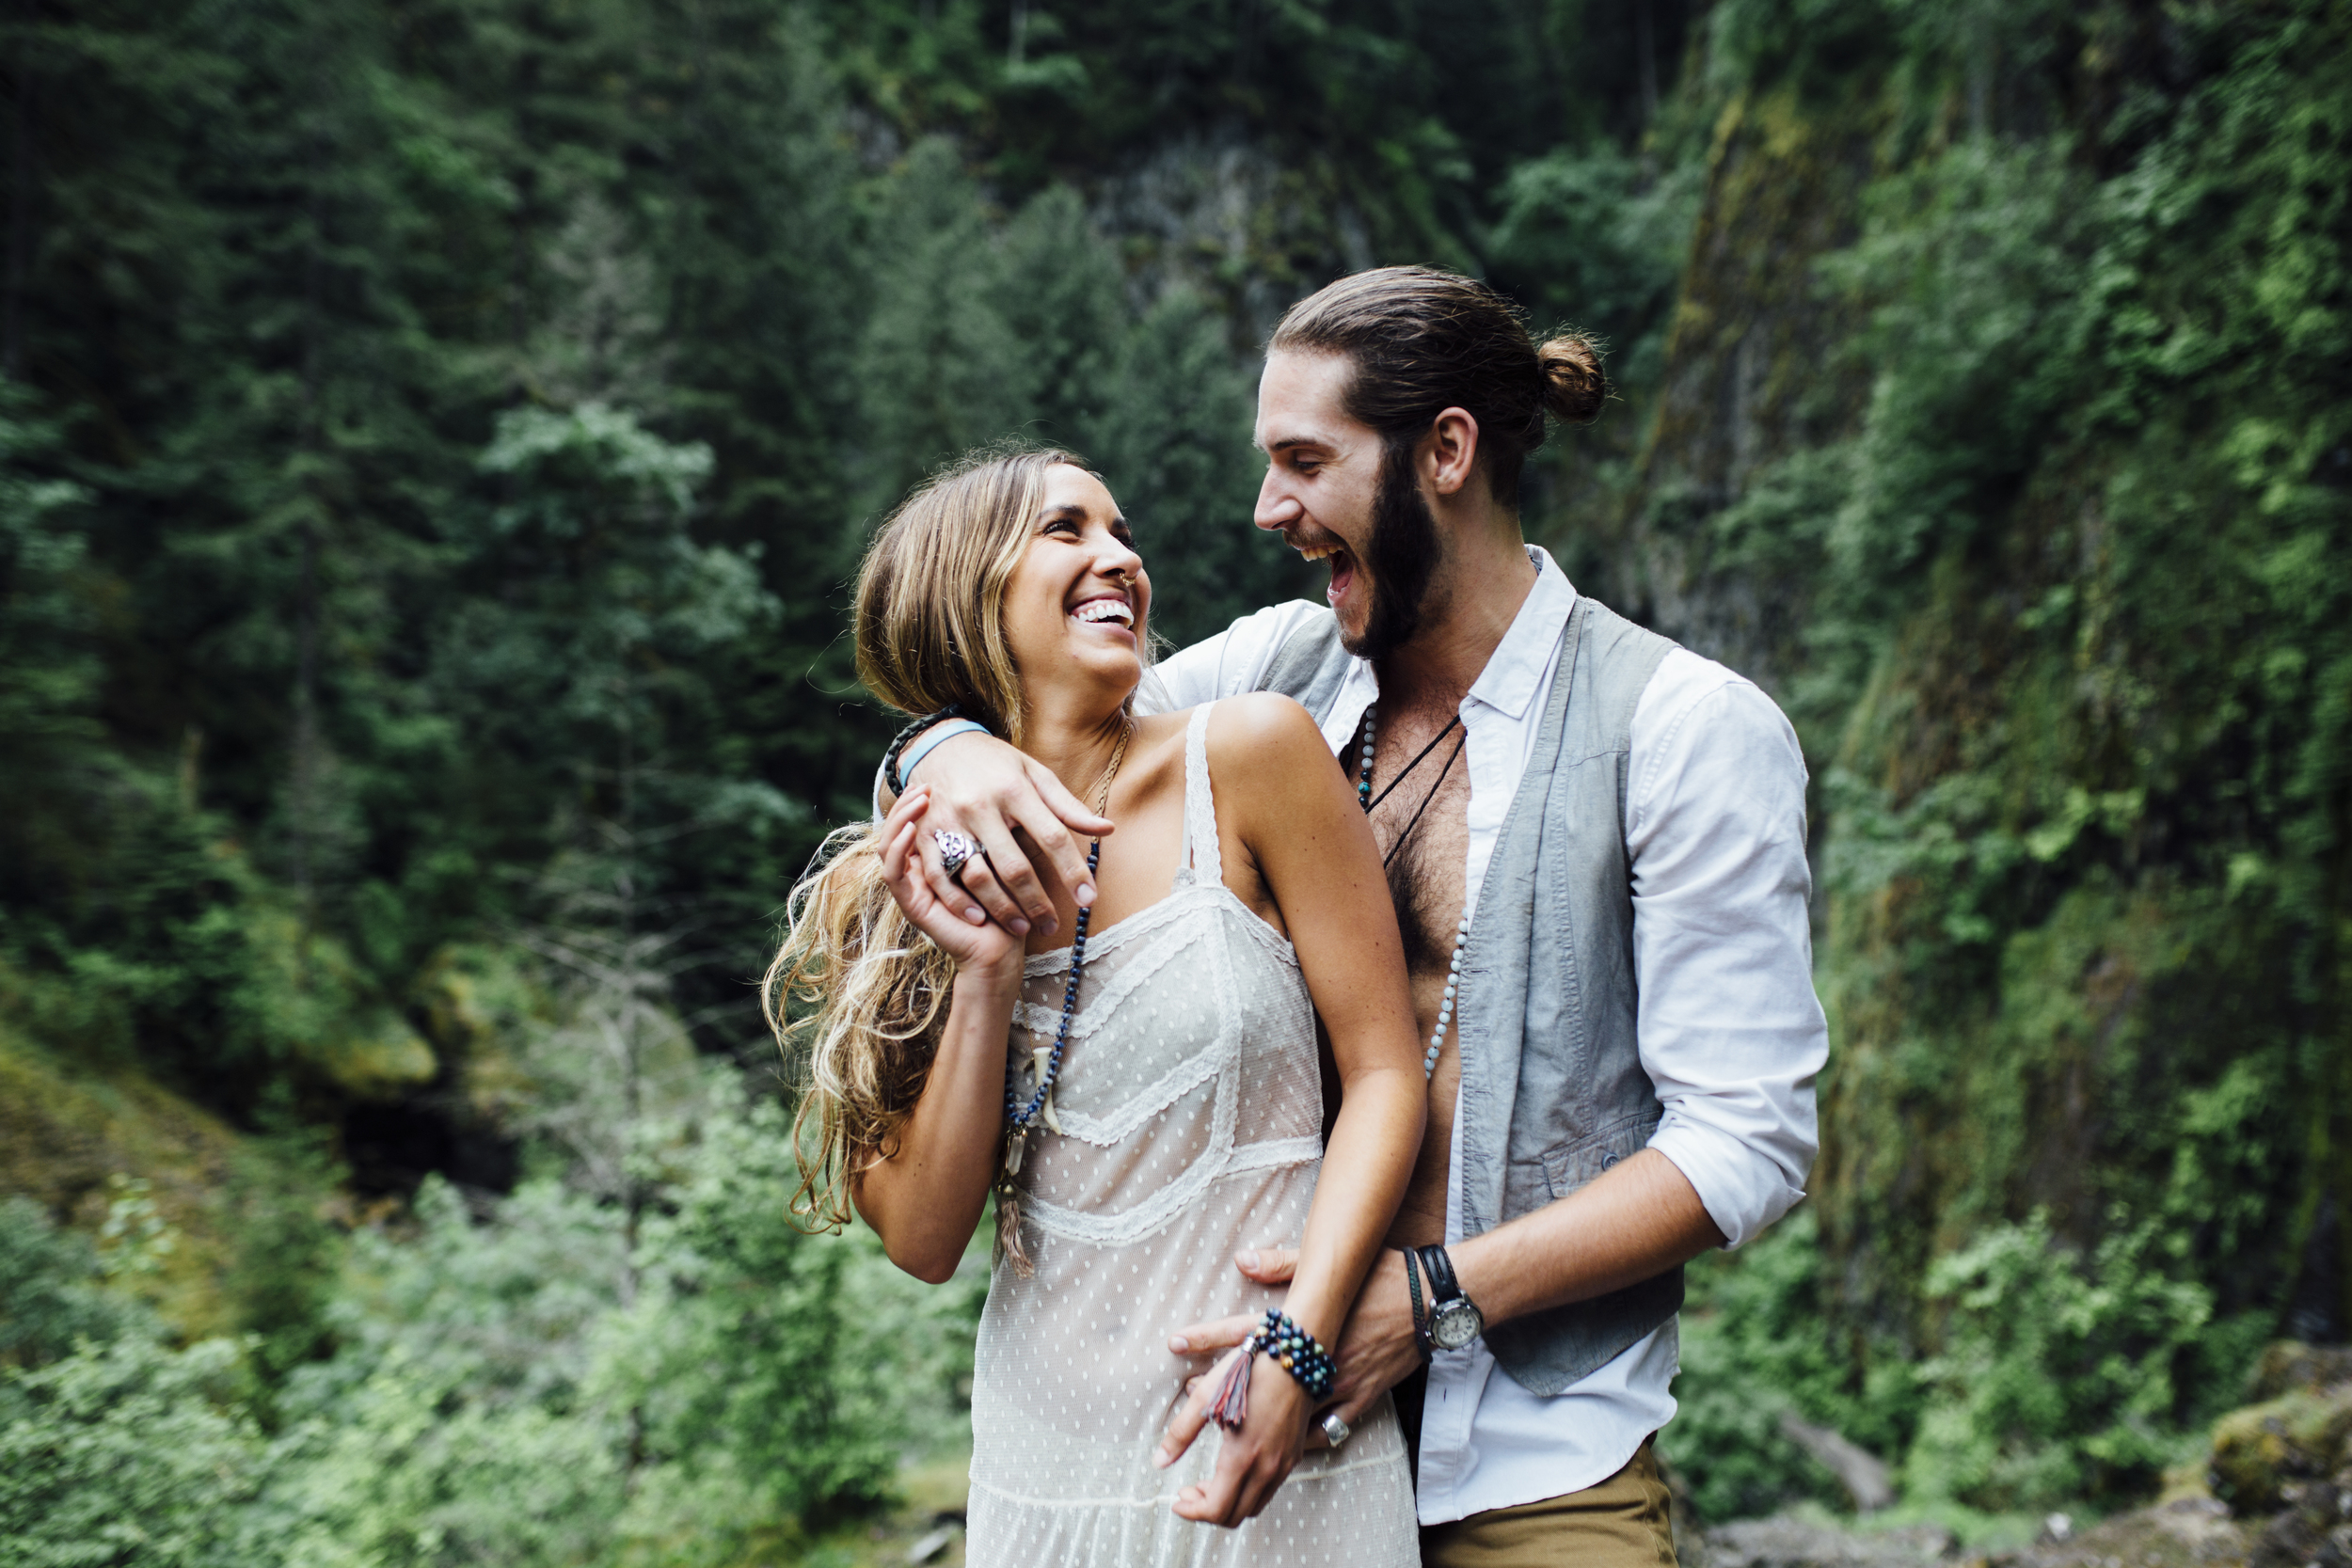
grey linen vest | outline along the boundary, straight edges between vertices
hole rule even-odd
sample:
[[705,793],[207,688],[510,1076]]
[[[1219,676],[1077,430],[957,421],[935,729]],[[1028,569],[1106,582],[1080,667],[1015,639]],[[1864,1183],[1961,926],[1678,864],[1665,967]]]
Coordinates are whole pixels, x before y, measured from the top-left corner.
[[[1580,594],[1571,613],[1534,749],[1494,848],[1473,914],[1455,1026],[1461,1056],[1459,1194],[1464,1234],[1477,1235],[1577,1190],[1648,1143],[1663,1110],[1638,1053],[1631,888],[1624,844],[1629,733],[1640,695],[1673,643]],[[1547,1396],[1565,1389],[1674,1318],[1684,1299],[1680,1266],[1610,1294],[1518,1318],[1489,1329],[1486,1341],[1503,1370],[1528,1389]],[[1270,663],[1260,689],[1291,694],[1321,721],[1328,717],[1350,664],[1328,611],[1295,631]]]

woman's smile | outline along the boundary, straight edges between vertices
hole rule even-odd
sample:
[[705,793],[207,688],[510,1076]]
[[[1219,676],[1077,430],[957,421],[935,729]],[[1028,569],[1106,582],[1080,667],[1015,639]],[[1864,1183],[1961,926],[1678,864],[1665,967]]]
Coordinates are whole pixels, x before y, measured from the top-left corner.
[[1136,619],[1134,609],[1126,594],[1121,593],[1095,594],[1081,599],[1070,611],[1070,617],[1082,626],[1121,637],[1131,643],[1135,641],[1134,626]]

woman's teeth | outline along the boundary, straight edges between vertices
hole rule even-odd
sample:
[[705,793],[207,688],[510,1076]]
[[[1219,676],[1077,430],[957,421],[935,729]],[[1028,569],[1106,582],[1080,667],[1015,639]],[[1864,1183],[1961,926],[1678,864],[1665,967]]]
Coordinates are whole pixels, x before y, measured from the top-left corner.
[[1087,623],[1116,621],[1130,627],[1133,624],[1133,613],[1127,603],[1115,599],[1096,599],[1081,604],[1072,612],[1074,618]]

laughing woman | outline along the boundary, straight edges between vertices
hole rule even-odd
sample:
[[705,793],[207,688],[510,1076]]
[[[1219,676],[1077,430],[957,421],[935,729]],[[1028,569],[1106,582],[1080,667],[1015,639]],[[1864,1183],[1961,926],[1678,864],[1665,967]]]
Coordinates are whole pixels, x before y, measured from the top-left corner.
[[[973,1564],[1413,1564],[1418,1551],[1404,1449],[1386,1398],[1335,1448],[1311,1421],[1328,1398],[1332,1345],[1404,1192],[1422,1130],[1424,1085],[1397,931],[1370,829],[1311,720],[1289,699],[1258,694],[1141,720],[1129,710],[1145,664],[1152,590],[1125,522],[1104,484],[1063,452],[1035,452],[969,458],[912,495],[879,533],[858,582],[855,643],[861,675],[883,701],[914,715],[954,706],[1025,750],[1120,826],[1094,847],[1092,886],[1057,891],[1058,930],[1016,935],[935,900],[914,856],[928,797],[913,788],[879,826],[849,830],[793,895],[791,927],[765,988],[771,1021],[811,1053],[807,1196],[826,1222],[864,1216],[899,1266],[929,1281],[949,1277],[995,1189],[999,1245],[977,1349],[968,1559]],[[1168,1370],[1170,1327],[1241,1311],[1263,1313],[1260,1338],[1207,1372],[1223,1436],[1168,1463],[1157,1444],[1184,1383]],[[1304,1238],[1288,1292],[1235,1282],[1235,1248],[1285,1234]],[[1327,1149],[1315,1025],[1321,1014],[1343,1094]],[[972,847],[943,833],[950,862]]]

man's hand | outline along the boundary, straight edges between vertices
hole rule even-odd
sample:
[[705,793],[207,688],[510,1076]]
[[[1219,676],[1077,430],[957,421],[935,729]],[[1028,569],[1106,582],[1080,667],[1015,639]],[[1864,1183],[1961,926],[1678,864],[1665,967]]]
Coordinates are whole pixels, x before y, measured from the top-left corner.
[[[1402,1253],[1384,1249],[1376,1258],[1334,1351],[1337,1370],[1332,1396],[1322,1408],[1335,1411],[1353,1428],[1380,1393],[1393,1388],[1422,1365],[1406,1283]],[[1247,1314],[1189,1325],[1177,1331],[1168,1341],[1172,1353],[1189,1356],[1217,1355],[1238,1343],[1258,1326],[1262,1315]],[[1296,1249],[1267,1247],[1237,1253],[1236,1267],[1256,1283],[1278,1286],[1289,1284],[1297,1260]],[[1179,1407],[1159,1448],[1160,1463],[1170,1464],[1189,1448],[1207,1421],[1204,1399],[1197,1395]],[[1319,1427],[1309,1428],[1308,1447],[1327,1446]]]
[[[1115,825],[1087,810],[1047,767],[993,736],[968,732],[943,741],[922,759],[917,770],[931,795],[918,846],[925,879],[943,905],[977,926],[993,919],[1016,936],[1025,937],[1034,927],[1050,934],[1057,928],[1053,898],[1033,865],[1027,846],[1033,846],[1046,874],[1055,877],[1081,909],[1092,905],[1095,895],[1083,840],[1110,835]],[[935,831],[959,831],[981,847],[953,880],[945,874]]]
[[915,866],[913,849],[927,828],[928,788],[918,784],[909,789],[883,822],[881,837],[885,847],[881,861],[882,878],[910,923],[932,940],[956,964],[960,974],[970,973],[981,977],[1009,970],[1011,988],[1017,990],[1023,958],[1021,939],[999,926],[984,923],[977,927],[962,922],[938,901]]

